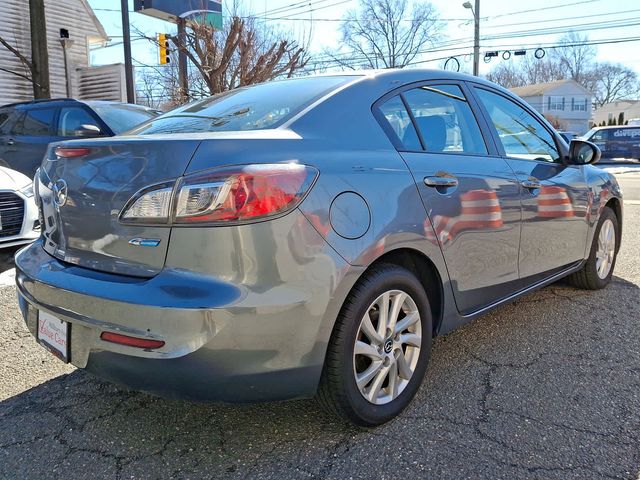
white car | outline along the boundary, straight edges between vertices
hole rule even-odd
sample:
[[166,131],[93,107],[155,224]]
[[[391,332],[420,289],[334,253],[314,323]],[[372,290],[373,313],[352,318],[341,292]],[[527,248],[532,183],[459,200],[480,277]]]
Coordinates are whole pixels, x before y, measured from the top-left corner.
[[15,246],[32,242],[40,236],[40,225],[37,206],[35,201],[32,180],[20,172],[4,167],[0,167],[0,249]]

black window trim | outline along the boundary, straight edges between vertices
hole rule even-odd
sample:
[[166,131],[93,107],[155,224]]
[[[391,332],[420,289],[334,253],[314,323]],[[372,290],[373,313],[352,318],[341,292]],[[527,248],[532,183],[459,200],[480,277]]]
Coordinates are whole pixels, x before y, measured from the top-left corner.
[[[490,157],[501,156],[492,131],[475,96],[465,81],[442,78],[408,83],[388,92],[373,103],[371,109],[374,116],[398,152],[407,153],[417,153],[431,155],[448,155],[478,157]],[[454,85],[459,87],[463,93],[479,128],[487,150],[486,153],[452,152],[428,152],[425,148],[424,140],[420,131],[417,126],[414,116],[404,96],[404,92],[426,86],[437,86],[439,85]],[[379,107],[394,96],[399,96],[412,122],[413,127],[417,134],[423,149],[418,151],[405,148],[402,141],[391,127]]]
[[[568,151],[558,139],[559,135],[549,126],[547,121],[537,112],[516,97],[505,93],[499,90],[486,85],[474,82],[468,82],[474,88],[470,88],[470,92],[473,96],[478,107],[489,127],[491,135],[498,151],[499,156],[506,159],[516,159],[507,155],[494,125],[487,110],[476,93],[476,90],[483,90],[500,96],[520,107],[532,116],[551,136],[555,144],[560,157],[558,161],[552,162],[555,164],[561,164],[567,166],[572,166],[565,161],[568,156]],[[541,160],[518,158],[517,160],[536,162],[542,164],[549,164],[550,162]]]

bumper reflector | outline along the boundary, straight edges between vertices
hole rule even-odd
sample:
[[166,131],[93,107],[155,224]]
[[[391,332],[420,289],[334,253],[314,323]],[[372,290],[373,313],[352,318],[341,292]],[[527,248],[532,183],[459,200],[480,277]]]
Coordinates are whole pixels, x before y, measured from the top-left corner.
[[139,348],[148,349],[155,349],[160,348],[165,345],[164,341],[145,339],[109,332],[103,332],[100,337],[103,341]]

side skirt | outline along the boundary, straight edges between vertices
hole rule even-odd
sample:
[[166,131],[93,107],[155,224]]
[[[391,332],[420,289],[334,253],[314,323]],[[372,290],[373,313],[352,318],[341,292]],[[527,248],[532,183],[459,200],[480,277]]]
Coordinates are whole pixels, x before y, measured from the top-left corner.
[[459,315],[458,321],[451,325],[451,322],[448,322],[452,328],[443,328],[437,335],[442,335],[448,333],[465,324],[503,305],[513,302],[519,298],[553,283],[581,269],[585,261],[582,260],[544,279],[518,291],[490,305],[484,307],[478,310],[465,315]]

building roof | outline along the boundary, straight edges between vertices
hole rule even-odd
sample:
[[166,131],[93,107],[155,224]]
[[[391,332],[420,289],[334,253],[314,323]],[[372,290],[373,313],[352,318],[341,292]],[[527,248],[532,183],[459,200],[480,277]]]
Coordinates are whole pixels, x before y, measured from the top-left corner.
[[87,0],[80,0],[94,24],[98,35],[89,39],[98,42],[106,42],[109,38],[104,27],[98,19],[94,11],[89,4]]
[[592,95],[592,93],[590,92],[577,82],[571,79],[565,79],[552,82],[529,85],[510,89],[512,92],[521,97],[527,97],[544,95],[547,92],[563,85],[571,84],[582,90],[585,94]]

